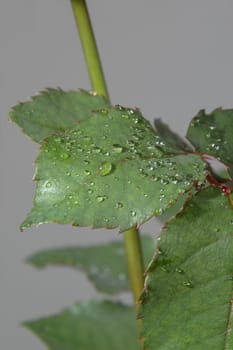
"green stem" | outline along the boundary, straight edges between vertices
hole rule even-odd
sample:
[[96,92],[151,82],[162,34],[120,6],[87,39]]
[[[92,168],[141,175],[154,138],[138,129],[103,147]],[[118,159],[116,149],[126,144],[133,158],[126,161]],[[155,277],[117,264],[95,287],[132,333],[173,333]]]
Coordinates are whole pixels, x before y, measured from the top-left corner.
[[[74,15],[80,36],[88,70],[93,89],[99,94],[103,95],[109,100],[107,89],[101,64],[92,27],[85,0],[71,0]],[[132,228],[124,233],[125,247],[128,264],[128,268],[132,290],[134,296],[136,311],[137,313],[138,305],[138,300],[143,289],[143,285],[144,281],[143,277],[144,269],[139,232],[136,228]]]
[[92,86],[93,89],[99,94],[105,96],[109,101],[109,97],[105,80],[100,59],[92,27],[87,7],[85,0],[71,0],[71,3],[77,27],[79,32],[80,38],[82,45],[87,67]]
[[127,260],[128,268],[130,279],[131,286],[135,302],[136,313],[138,309],[138,301],[142,291],[143,290],[144,280],[143,276],[144,272],[143,259],[141,245],[139,232],[136,228],[132,228],[124,232],[125,249],[127,253]]

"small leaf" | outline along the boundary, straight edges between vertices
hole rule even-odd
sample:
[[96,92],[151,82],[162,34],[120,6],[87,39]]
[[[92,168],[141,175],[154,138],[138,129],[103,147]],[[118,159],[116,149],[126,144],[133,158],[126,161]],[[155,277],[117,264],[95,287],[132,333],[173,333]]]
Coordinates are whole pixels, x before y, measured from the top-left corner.
[[224,163],[229,166],[229,171],[232,177],[233,175],[233,145],[232,141],[233,127],[233,109],[225,110],[218,108],[211,113],[207,115],[204,110],[201,110],[196,117],[193,118],[188,129],[187,137],[192,143],[195,146],[196,150],[202,153],[211,155],[215,157]]
[[[60,265],[73,267],[79,270],[83,270],[87,275],[87,276],[97,289],[103,292],[112,294],[121,292],[130,289],[127,270],[127,264],[125,255],[123,241],[119,242],[112,242],[108,244],[84,247],[69,247],[57,249],[51,249],[34,254],[27,259],[27,261],[36,267],[41,268],[51,265]],[[142,236],[141,239],[145,264],[145,266],[149,263],[155,248],[154,238],[147,236]]]
[[82,90],[65,92],[60,89],[48,89],[33,97],[28,102],[20,103],[13,108],[10,113],[11,119],[22,128],[24,132],[36,142],[40,143],[49,136],[55,133],[72,129],[77,126],[79,122],[90,116],[92,110],[95,110],[107,107],[109,104],[103,97],[92,94]]
[[34,333],[47,345],[50,350],[110,350],[123,350],[121,349],[133,350],[140,349],[137,341],[135,317],[133,308],[127,306],[119,303],[115,303],[108,301],[99,302],[95,301],[86,303],[76,304],[69,308],[54,316],[26,322],[23,324]]
[[41,147],[41,151],[37,160],[37,166],[35,178],[38,181],[35,200],[33,209],[21,227],[23,229],[32,225],[47,222],[70,223],[74,225],[114,228],[120,226],[120,230],[125,230],[135,225],[141,224],[154,215],[160,216],[165,209],[173,204],[181,194],[190,190],[194,183],[203,183],[205,179],[205,162],[196,154],[179,154],[173,155],[171,147],[163,142],[137,110],[117,109],[113,108],[94,113],[92,117],[80,123],[78,130],[73,130],[64,134],[51,136]]
[[145,346],[147,350],[168,350],[172,349],[187,350],[224,350],[233,348],[232,315],[233,269],[233,210],[229,205],[225,196],[221,195],[219,190],[215,188],[207,188],[195,196],[181,213],[164,227],[158,246],[157,256],[148,268],[146,290],[142,298],[142,304],[140,312],[142,319],[142,336],[145,340]]

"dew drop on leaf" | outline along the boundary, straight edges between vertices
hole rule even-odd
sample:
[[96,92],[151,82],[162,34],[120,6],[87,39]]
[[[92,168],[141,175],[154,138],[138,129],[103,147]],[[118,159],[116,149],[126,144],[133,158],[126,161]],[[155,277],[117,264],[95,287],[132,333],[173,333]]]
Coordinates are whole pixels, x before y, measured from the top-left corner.
[[94,152],[92,153],[101,153],[101,149],[98,147],[93,147],[92,151]]
[[52,183],[51,182],[47,182],[45,186],[47,187],[45,188],[51,188],[52,187]]
[[121,145],[117,144],[113,144],[113,152],[116,153],[122,153],[123,151],[123,147]]
[[64,160],[68,159],[69,158],[69,154],[65,152],[63,153],[61,153],[60,158]]
[[100,112],[105,115],[109,114],[108,113],[108,110],[106,109],[101,109]]
[[159,216],[162,215],[163,211],[162,208],[157,208],[154,213],[155,216]]
[[99,174],[102,176],[106,176],[106,175],[110,174],[113,168],[113,167],[112,163],[108,162],[104,162],[101,166],[99,170]]
[[183,274],[184,273],[183,269],[182,269],[178,267],[174,270],[178,273]]
[[194,286],[192,282],[193,281],[184,281],[183,284],[184,286],[189,288],[193,288]]
[[97,198],[96,198],[98,203],[99,203],[103,202],[106,198],[106,196],[97,196]]
[[123,203],[119,202],[116,203],[116,208],[122,208],[123,207]]

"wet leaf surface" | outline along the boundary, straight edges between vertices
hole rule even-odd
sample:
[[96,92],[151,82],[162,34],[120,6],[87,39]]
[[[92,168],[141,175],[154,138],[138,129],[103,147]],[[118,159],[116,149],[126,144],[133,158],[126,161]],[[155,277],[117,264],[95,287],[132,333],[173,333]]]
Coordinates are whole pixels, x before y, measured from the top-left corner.
[[140,225],[154,215],[158,216],[162,214],[164,210],[175,203],[179,196],[191,189],[194,184],[205,182],[205,164],[199,156],[194,154],[174,153],[171,147],[163,141],[155,132],[149,123],[142,116],[139,111],[120,107],[107,109],[96,112],[87,120],[81,122],[78,129],[51,136],[42,144],[37,163],[35,178],[38,182],[35,196],[34,207],[21,227],[23,229],[32,225],[49,222],[70,223],[74,225],[112,228],[120,226],[120,230],[125,230],[135,225]]
[[225,196],[221,195],[218,189],[208,188],[195,196],[187,205],[183,212],[167,224],[162,232],[158,247],[157,255],[149,268],[147,275],[147,290],[144,292],[140,314],[142,318],[142,335],[145,339],[146,350],[170,350],[174,349],[185,350],[224,350],[233,348],[232,315],[233,269],[233,210],[229,205]]

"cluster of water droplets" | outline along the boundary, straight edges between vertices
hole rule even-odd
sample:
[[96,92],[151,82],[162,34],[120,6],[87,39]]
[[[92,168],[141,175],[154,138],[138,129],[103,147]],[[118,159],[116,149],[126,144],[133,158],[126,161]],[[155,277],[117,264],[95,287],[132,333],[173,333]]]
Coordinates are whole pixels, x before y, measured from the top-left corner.
[[[207,115],[203,112],[197,117],[193,119],[190,126],[194,128],[198,128],[201,134],[205,131],[204,138],[204,149],[201,149],[201,151],[214,156],[218,159],[227,162],[231,162],[231,155],[229,155],[229,146],[226,137],[227,130],[221,129],[215,120],[215,115]],[[195,138],[193,141],[195,146]],[[202,148],[201,142],[200,147]]]

